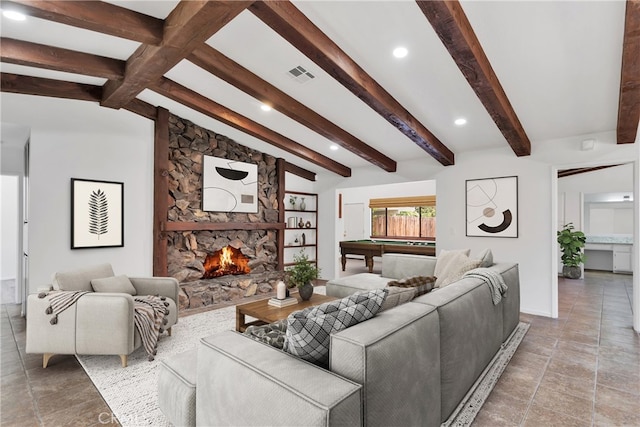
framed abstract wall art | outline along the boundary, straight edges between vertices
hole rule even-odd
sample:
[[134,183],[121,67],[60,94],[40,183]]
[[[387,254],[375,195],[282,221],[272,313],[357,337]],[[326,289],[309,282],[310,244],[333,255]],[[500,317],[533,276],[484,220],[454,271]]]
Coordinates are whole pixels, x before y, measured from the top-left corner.
[[124,247],[124,184],[120,182],[101,181],[71,178],[71,249],[118,247]]
[[518,177],[514,176],[493,178],[466,180],[466,236],[491,237],[501,237],[518,238]]
[[258,213],[258,170],[257,165],[243,162],[209,156],[205,155],[203,161],[202,211],[208,211]]

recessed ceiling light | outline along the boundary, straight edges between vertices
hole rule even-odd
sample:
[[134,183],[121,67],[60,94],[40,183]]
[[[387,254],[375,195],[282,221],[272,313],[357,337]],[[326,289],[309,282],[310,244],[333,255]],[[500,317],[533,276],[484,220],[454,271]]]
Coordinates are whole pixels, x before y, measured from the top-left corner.
[[468,121],[464,118],[459,118],[454,121],[455,125],[460,126],[462,126],[466,124],[467,122]]
[[262,104],[261,107],[262,110],[267,112],[272,110],[272,107],[266,104]]
[[338,145],[334,144],[332,144],[329,148],[334,151],[335,151],[339,149]]
[[18,21],[22,21],[26,20],[26,15],[23,14],[19,12],[10,10],[3,10],[2,15],[3,13],[3,16],[9,19]]
[[396,48],[393,51],[393,55],[397,58],[402,58],[408,55],[408,49],[404,47],[401,46]]

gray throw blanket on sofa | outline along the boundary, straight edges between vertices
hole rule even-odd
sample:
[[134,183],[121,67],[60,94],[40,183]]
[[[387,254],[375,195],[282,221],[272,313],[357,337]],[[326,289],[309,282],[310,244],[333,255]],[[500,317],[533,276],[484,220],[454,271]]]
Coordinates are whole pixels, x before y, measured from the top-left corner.
[[[169,312],[168,308],[169,304],[165,302],[166,298],[157,296],[141,296],[139,297],[134,297],[134,322],[140,336],[149,361],[153,360],[156,353],[157,343],[159,334],[164,332],[163,327],[168,321],[165,317]],[[51,325],[56,325],[58,321],[58,315],[74,304],[81,297],[90,292],[84,291],[54,291],[40,293],[37,297],[42,298],[49,296],[49,305],[44,313],[53,315],[50,321]]]
[[463,277],[473,277],[478,278],[488,283],[491,293],[493,304],[497,305],[505,294],[508,288],[501,274],[490,268],[476,268],[465,273]]

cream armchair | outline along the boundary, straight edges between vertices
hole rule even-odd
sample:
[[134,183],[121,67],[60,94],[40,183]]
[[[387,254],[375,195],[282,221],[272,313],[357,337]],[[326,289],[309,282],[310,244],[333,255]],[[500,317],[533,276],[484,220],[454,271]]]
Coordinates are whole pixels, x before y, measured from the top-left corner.
[[[57,316],[57,323],[51,324],[52,315],[46,312],[50,304],[48,296],[41,298],[37,294],[28,295],[27,307],[26,353],[43,353],[43,368],[46,368],[50,358],[55,354],[110,355],[119,355],[123,367],[127,367],[127,356],[142,345],[142,341],[134,323],[134,297],[130,294],[141,295],[157,295],[166,297],[169,311],[164,328],[171,336],[171,327],[178,321],[178,311],[177,306],[179,286],[175,278],[128,278],[135,291],[128,293],[121,292],[120,286],[113,286],[114,293],[109,290],[113,281],[99,281],[95,279],[116,278],[109,263],[67,272],[56,273],[52,288],[67,291],[78,290],[89,291]],[[100,282],[100,287],[92,286],[92,280],[95,286]],[[102,292],[95,292],[95,287]]]

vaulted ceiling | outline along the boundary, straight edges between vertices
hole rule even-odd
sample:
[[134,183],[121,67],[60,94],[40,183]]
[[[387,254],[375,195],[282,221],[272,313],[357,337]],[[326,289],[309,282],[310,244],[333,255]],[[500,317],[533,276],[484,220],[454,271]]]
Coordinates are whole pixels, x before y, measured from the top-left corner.
[[[3,18],[1,32],[2,92],[76,99],[99,103],[105,108],[123,108],[151,119],[159,105],[197,123],[204,117],[219,124],[215,130],[262,151],[269,152],[311,171],[328,170],[342,176],[351,176],[351,168],[370,165],[393,173],[401,160],[423,159],[426,167],[453,165],[458,152],[508,146],[515,156],[529,156],[537,141],[616,130],[618,144],[635,142],[640,114],[640,0],[599,2],[455,1],[174,1],[54,1],[22,0],[0,2],[3,10],[19,10],[29,17],[20,23]],[[400,44],[410,51],[405,58],[394,58],[390,52]],[[453,124],[456,118],[467,118],[464,127]],[[263,103],[274,108],[267,112],[260,108]]]

